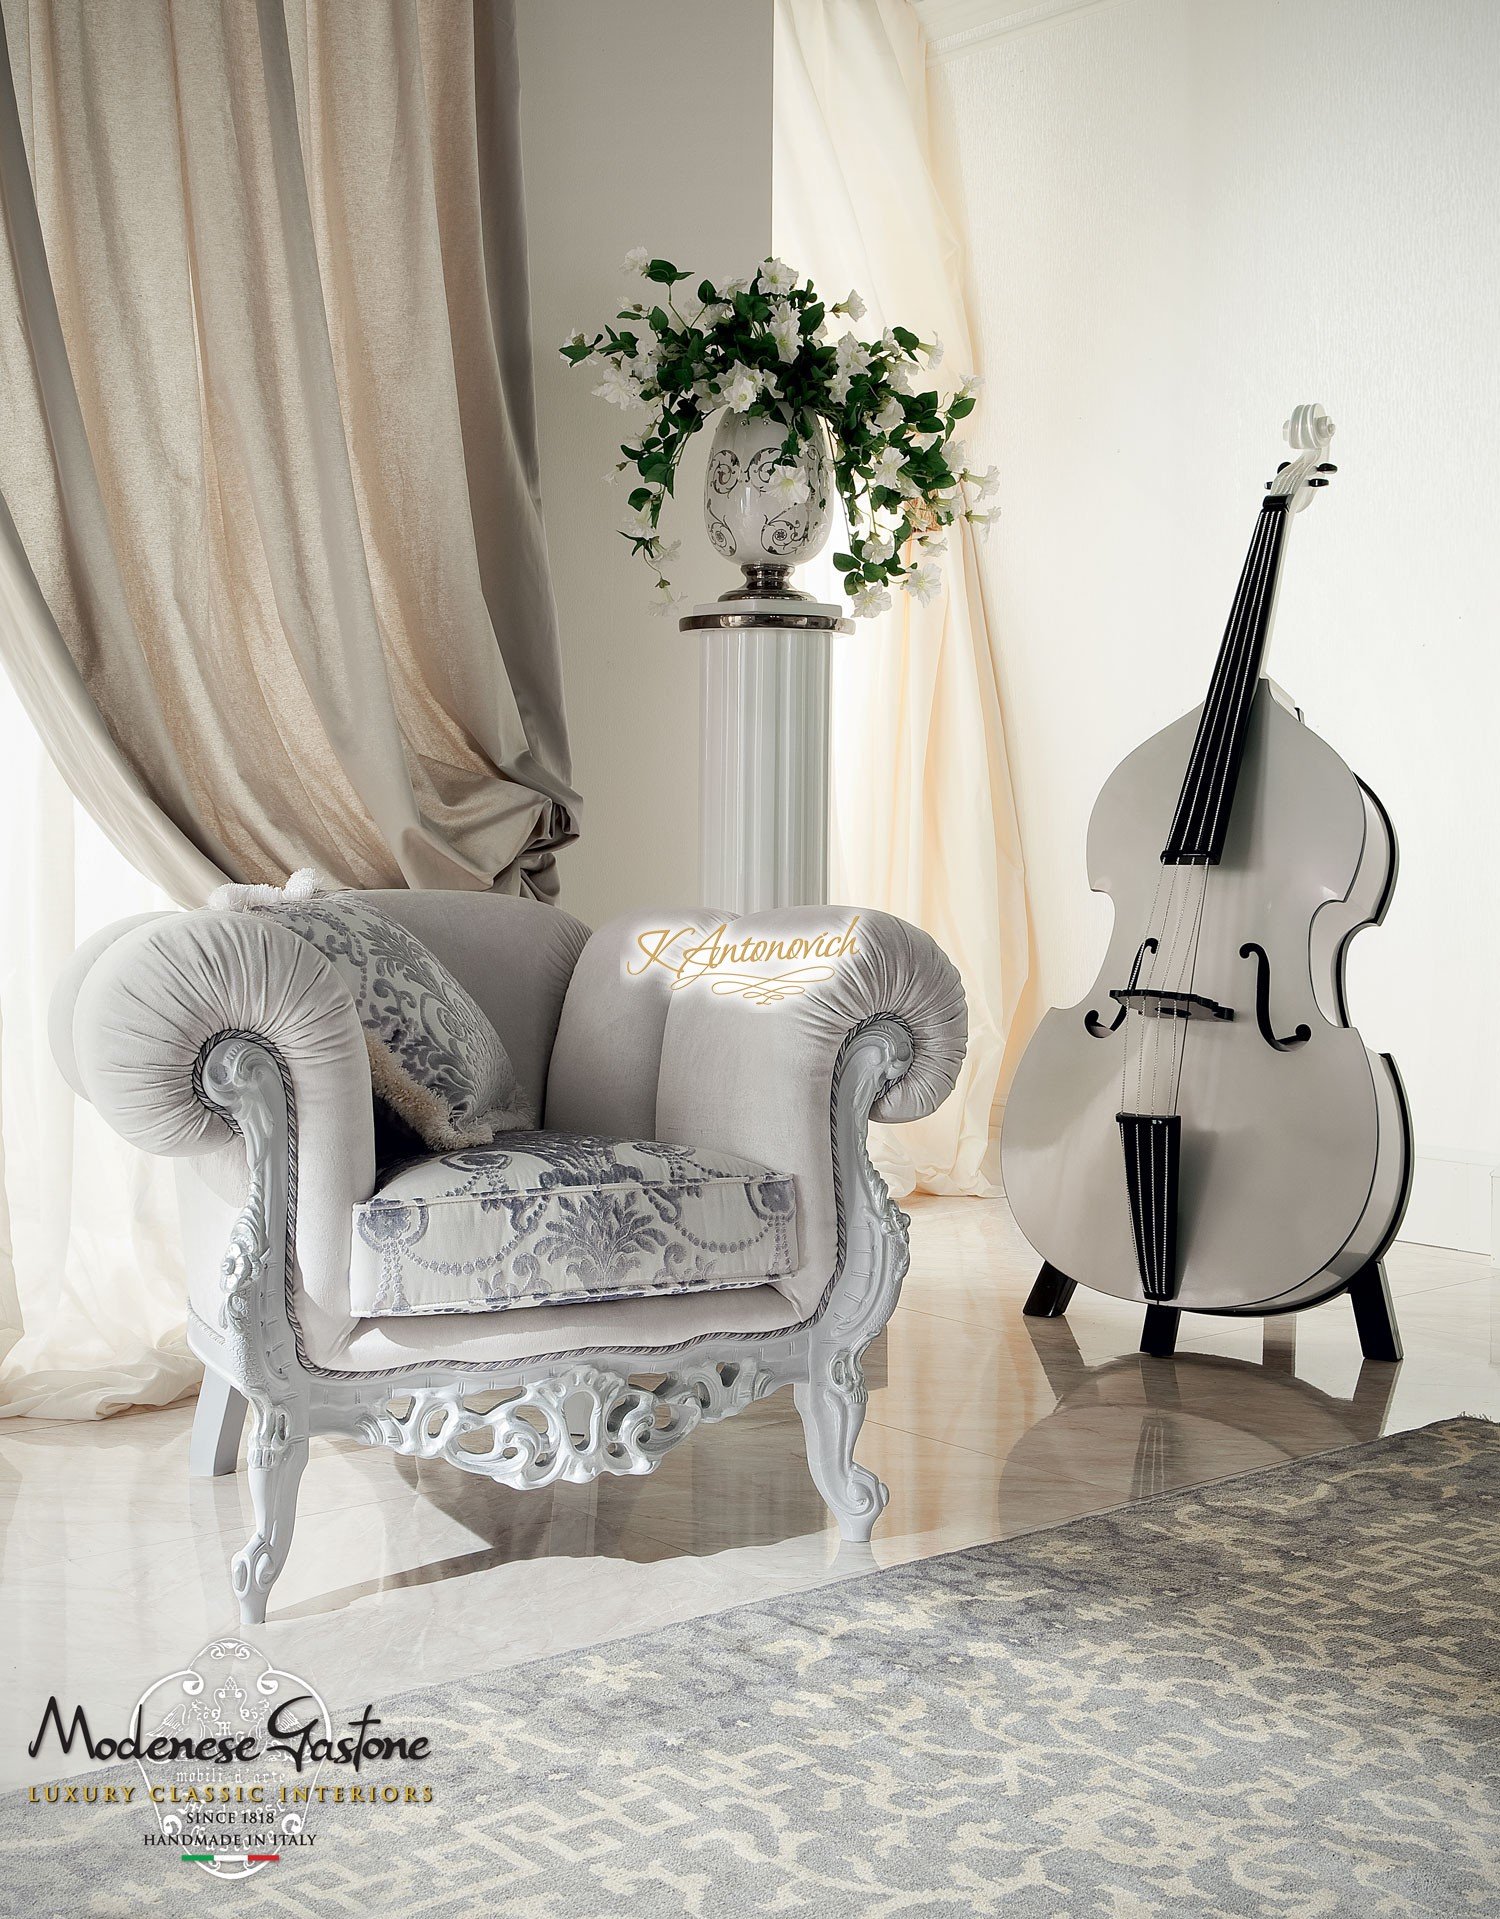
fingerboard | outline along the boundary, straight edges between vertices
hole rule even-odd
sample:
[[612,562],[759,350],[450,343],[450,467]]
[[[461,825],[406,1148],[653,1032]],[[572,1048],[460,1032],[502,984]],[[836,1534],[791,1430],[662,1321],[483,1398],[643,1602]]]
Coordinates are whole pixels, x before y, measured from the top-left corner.
[[1162,862],[1166,864],[1217,864],[1222,856],[1244,750],[1252,704],[1265,650],[1287,522],[1287,497],[1274,494],[1263,501],[1202,711]]

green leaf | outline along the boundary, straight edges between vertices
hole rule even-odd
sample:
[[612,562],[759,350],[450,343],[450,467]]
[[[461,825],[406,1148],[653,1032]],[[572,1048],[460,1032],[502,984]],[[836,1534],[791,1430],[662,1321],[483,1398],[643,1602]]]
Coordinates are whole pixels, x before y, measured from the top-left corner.
[[643,486],[635,489],[628,495],[627,503],[632,510],[642,510],[650,505],[655,497],[649,488]]
[[699,284],[697,291],[697,296],[704,305],[717,303],[717,293],[711,281],[704,279]]
[[688,277],[667,260],[657,258],[650,261],[644,277],[653,282],[670,286],[677,281]]
[[833,564],[840,573],[846,573],[859,567],[860,562],[853,556],[846,553],[834,554]]
[[914,353],[920,344],[919,336],[908,329],[897,326],[891,329],[894,338],[903,351],[909,354]]
[[976,403],[975,397],[961,395],[952,401],[948,410],[949,418],[955,421],[964,418],[974,410]]

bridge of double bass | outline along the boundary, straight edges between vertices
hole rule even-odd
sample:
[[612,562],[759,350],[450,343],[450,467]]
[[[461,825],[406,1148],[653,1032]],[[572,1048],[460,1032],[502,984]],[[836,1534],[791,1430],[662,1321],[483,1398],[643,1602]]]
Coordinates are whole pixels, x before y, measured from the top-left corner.
[[1112,989],[1109,996],[1127,1011],[1135,1011],[1148,1018],[1164,1018],[1184,1020],[1233,1020],[1234,1010],[1204,995],[1186,991],[1172,991],[1150,987],[1131,986],[1123,989]]

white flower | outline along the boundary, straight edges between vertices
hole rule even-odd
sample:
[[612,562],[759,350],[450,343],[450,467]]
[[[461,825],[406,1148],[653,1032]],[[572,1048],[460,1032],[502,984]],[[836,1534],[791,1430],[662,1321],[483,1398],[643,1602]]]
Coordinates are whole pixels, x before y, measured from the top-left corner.
[[918,544],[924,550],[938,555],[947,551],[947,541],[945,537],[939,535],[929,534],[920,537]]
[[649,384],[655,377],[660,357],[660,346],[654,341],[638,344],[634,357],[626,363],[641,385]]
[[611,487],[617,485],[622,475],[626,470],[626,464],[622,462],[614,465],[607,469],[602,477],[603,483]]
[[999,516],[998,512],[979,512],[969,511],[963,516],[976,529],[981,540],[987,540],[993,524]]
[[860,543],[860,557],[866,561],[878,564],[886,562],[894,556],[894,541],[888,533],[867,537]]
[[721,397],[711,383],[705,377],[695,380],[691,389],[692,396],[702,411],[708,412],[721,403]]
[[836,363],[840,369],[858,373],[868,370],[872,362],[872,352],[851,332],[840,335],[834,345]]
[[941,581],[938,568],[932,564],[920,564],[911,568],[901,576],[900,583],[903,589],[920,603],[925,605],[935,598],[940,589]]
[[731,317],[733,310],[732,305],[721,301],[706,304],[699,313],[696,324],[701,330],[708,331]]
[[892,604],[891,594],[878,584],[868,583],[859,587],[852,596],[852,610],[856,618],[869,618],[889,610]]
[[975,499],[982,501],[998,493],[1000,484],[998,469],[993,463],[984,473],[965,472],[964,477],[966,481],[975,491]]
[[942,437],[941,430],[922,433],[916,433],[911,436],[911,443],[924,451],[936,444]]
[[798,273],[778,258],[772,258],[763,263],[759,275],[763,289],[774,293],[783,294],[792,290],[797,283]]
[[976,396],[982,388],[984,383],[982,377],[972,373],[965,376],[958,387],[956,397],[970,398]]
[[875,424],[879,431],[888,436],[897,431],[904,424],[905,414],[899,401],[893,397],[886,401],[876,416]]
[[655,528],[651,514],[650,508],[628,508],[620,530],[627,537],[633,540],[650,540],[655,538]]
[[735,294],[749,291],[750,282],[749,278],[738,278],[725,282],[720,290],[731,299]]
[[801,504],[809,499],[811,490],[805,474],[798,467],[780,464],[773,472],[764,490],[765,497],[781,511]]
[[720,398],[735,413],[743,413],[756,401],[762,389],[764,377],[761,372],[738,363],[720,382]]
[[867,310],[866,305],[856,290],[851,289],[845,300],[834,305],[832,312],[845,315],[851,320],[857,323],[865,314]]
[[935,368],[941,364],[944,353],[944,347],[940,338],[935,335],[933,341],[930,345],[924,344],[924,350],[926,354],[929,368]]
[[658,540],[653,543],[651,557],[656,564],[663,566],[671,565],[680,556],[681,544],[680,539],[665,544]]
[[968,449],[966,441],[960,438],[950,440],[944,450],[944,458],[950,470],[957,475],[962,475],[966,471]]
[[834,375],[829,384],[830,397],[842,405],[847,401],[851,387],[853,375],[847,370],[842,370]]
[[800,344],[800,333],[798,317],[791,307],[783,305],[773,314],[769,329],[776,344],[779,359],[784,363],[792,361],[796,357]]
[[886,378],[891,386],[902,393],[910,393],[912,389],[912,368],[903,361],[893,361],[886,366]]
[[624,270],[645,277],[652,258],[649,248],[638,246],[628,251],[623,262]]
[[593,391],[595,396],[626,409],[641,403],[640,385],[626,366],[615,360],[606,360],[603,365],[600,383]]
[[887,445],[881,449],[874,463],[873,484],[877,486],[894,487],[898,484],[905,456],[898,447]]
[[893,360],[900,360],[906,358],[905,351],[898,341],[892,328],[888,327],[882,332],[881,346],[887,357]]
[[669,581],[665,579],[658,579],[649,602],[649,610],[654,617],[665,617],[680,601],[681,596],[675,593]]
[[910,499],[918,497],[922,490],[918,484],[908,475],[903,472],[898,476],[896,484],[903,497]]

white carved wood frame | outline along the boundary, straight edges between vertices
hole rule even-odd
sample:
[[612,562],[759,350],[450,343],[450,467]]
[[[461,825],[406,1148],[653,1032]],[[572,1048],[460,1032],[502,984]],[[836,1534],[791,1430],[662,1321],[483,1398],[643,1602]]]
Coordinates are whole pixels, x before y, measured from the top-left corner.
[[456,1362],[357,1374],[331,1372],[309,1364],[300,1348],[289,1255],[295,1243],[296,1120],[289,1080],[273,1048],[250,1033],[219,1038],[205,1054],[199,1076],[204,1102],[227,1117],[245,1142],[251,1182],[221,1267],[223,1297],[216,1326],[190,1313],[189,1342],[206,1364],[249,1400],[253,1421],[247,1456],[256,1530],[233,1562],[232,1581],[245,1623],[259,1623],[290,1546],[300,1478],[312,1433],[341,1433],[415,1457],[438,1458],[520,1490],[651,1470],[701,1423],[723,1419],[782,1386],[793,1385],[814,1482],[848,1539],[867,1540],[889,1496],[884,1485],[852,1457],[867,1401],[860,1355],[891,1316],[908,1263],[907,1222],[867,1157],[865,1132],[873,1103],[907,1071],[913,1053],[910,1033],[895,1017],[877,1017],[851,1030],[840,1050],[831,1086],[830,1123],[837,1210],[837,1259],[817,1314],[800,1324],[765,1336],[714,1335],[668,1350],[607,1349],[478,1368]]

